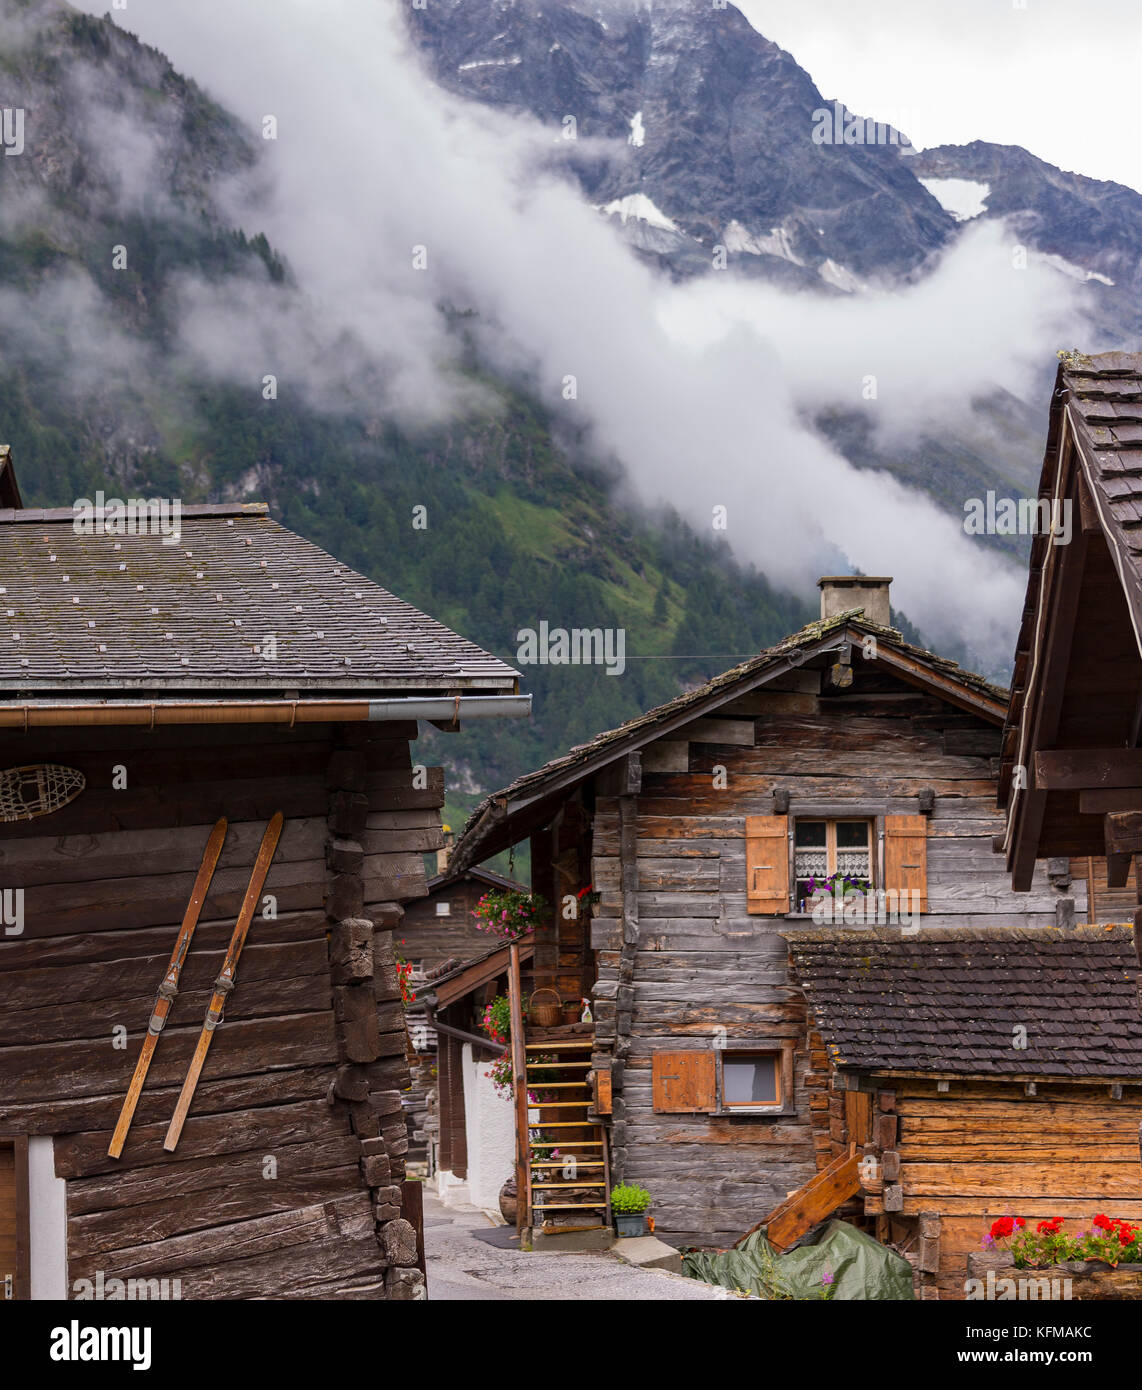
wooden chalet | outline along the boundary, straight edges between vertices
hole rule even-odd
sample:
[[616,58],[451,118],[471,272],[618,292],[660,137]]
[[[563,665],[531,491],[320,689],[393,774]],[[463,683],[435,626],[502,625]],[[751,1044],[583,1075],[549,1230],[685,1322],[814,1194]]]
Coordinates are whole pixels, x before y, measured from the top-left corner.
[[[426,1175],[432,1177],[439,1165],[439,1108],[440,1097],[450,1095],[449,1075],[455,1078],[455,1097],[463,1105],[462,1053],[456,1039],[446,1039],[443,1046],[424,1002],[431,995],[430,980],[474,957],[485,953],[490,943],[486,934],[478,930],[471,913],[482,896],[491,889],[527,892],[524,884],[478,866],[457,874],[448,872],[451,832],[444,827],[444,845],[437,853],[438,873],[428,879],[426,895],[407,904],[398,935],[398,952],[411,968],[409,980],[416,997],[406,1010],[414,1056],[409,1057],[413,1081],[405,1096],[406,1117],[409,1124],[410,1159],[426,1162]],[[480,1010],[490,996],[481,989]],[[466,1162],[461,1163],[460,1179],[466,1179]],[[475,1033],[477,1020],[470,1021],[469,1033]]]
[[896,931],[789,931],[791,975],[804,991],[816,1064],[814,1078],[822,1104],[813,1110],[814,1139],[831,1163],[767,1221],[771,1241],[787,1246],[837,1203],[847,1201],[846,1214],[912,1261],[921,1298],[964,1299],[968,1260],[997,1216],[1022,1216],[1030,1225],[1059,1215],[1087,1225],[1098,1211],[1136,1222],[1142,1219],[1142,1183],[1138,1175],[1138,1137],[1142,1111],[1142,1017],[1135,1006],[1139,970],[1129,928],[925,930],[911,938]]
[[[555,986],[563,998],[593,997],[595,1034],[589,1098],[572,1090],[561,1112],[546,1106],[518,1116],[522,1184],[532,1184],[521,1222],[541,1227],[564,1204],[528,1156],[549,1151],[558,1112],[559,1134],[597,1145],[592,1125],[605,1126],[611,1178],[639,1182],[652,1190],[657,1232],[677,1244],[728,1245],[832,1161],[817,1125],[826,1107],[824,1055],[809,1045],[803,996],[789,976],[783,932],[799,923],[810,929],[813,881],[844,872],[868,881],[875,922],[940,931],[1068,926],[1085,919],[1087,901],[1066,871],[1036,873],[1031,893],[1013,895],[991,841],[1001,825],[993,798],[1007,692],[904,640],[890,625],[888,579],[843,577],[822,580],[822,619],[742,665],[521,778],[479,806],[456,846],[451,865],[462,869],[530,837],[534,887],[554,906],[550,920],[535,930],[531,983]],[[566,910],[588,886],[601,896],[586,913]],[[527,1032],[528,1058],[547,1051]],[[601,1213],[605,1192],[588,1193]]]
[[1028,889],[1036,861],[1069,859],[1073,873],[1087,879],[1099,905],[1097,919],[1136,921],[1142,888],[1128,885],[1130,860],[1142,845],[1142,354],[1109,353],[1090,357],[1073,355],[1059,367],[1038,498],[1070,527],[1034,538],[1027,596],[1017,648],[1010,713],[1004,733],[1000,802],[1007,808],[1007,828],[1001,841],[1014,888]]
[[[0,467],[0,900],[5,905],[0,933],[0,1268],[18,1297],[84,1297],[137,1280],[132,1298],[423,1298],[414,1230],[401,1216],[406,1143],[400,1091],[408,1085],[407,1036],[392,948],[404,903],[426,893],[423,853],[440,846],[441,770],[420,767],[410,748],[421,718],[455,730],[471,717],[526,714],[513,670],[272,520],[263,504],[183,507],[178,542],[134,530],[77,528],[74,510],[23,510],[7,456]],[[268,821],[279,812],[285,821],[228,999],[175,1149],[163,1144]],[[229,827],[120,1158],[108,1152],[212,828],[223,817]]]
[[[509,1107],[499,1100],[487,1076],[488,1064],[506,1051],[482,1032],[480,1025],[487,1002],[512,990],[513,949],[508,944],[481,938],[481,949],[462,962],[452,958],[429,972],[421,994],[437,1037],[437,1076],[432,1096],[437,1142],[432,1174],[437,1194],[447,1203],[459,1201],[494,1210],[502,1185],[513,1172],[515,1140],[514,1117]],[[517,960],[526,966],[532,955],[532,940],[526,936],[514,947]]]
[[417,976],[436,968],[449,959],[457,964],[483,952],[490,945],[487,934],[479,930],[471,914],[481,898],[492,889],[526,892],[528,888],[515,880],[478,865],[462,871],[443,870],[427,880],[425,895],[406,906],[401,926],[405,956],[413,966]]

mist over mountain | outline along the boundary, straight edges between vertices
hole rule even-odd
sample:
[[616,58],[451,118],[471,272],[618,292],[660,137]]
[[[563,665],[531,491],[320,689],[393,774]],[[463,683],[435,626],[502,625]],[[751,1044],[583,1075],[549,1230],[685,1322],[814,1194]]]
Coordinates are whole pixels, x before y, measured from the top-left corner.
[[[538,717],[528,732],[483,730],[464,741],[475,789],[526,767],[760,648],[813,614],[817,574],[851,567],[896,575],[895,600],[932,645],[1003,677],[1022,592],[1020,541],[963,535],[963,501],[992,487],[1014,495],[1033,486],[1055,348],[1126,331],[1133,203],[995,153],[983,209],[969,219],[957,199],[979,195],[985,164],[899,145],[815,144],[814,111],[831,107],[796,63],[729,9],[689,3],[590,6],[434,0],[424,11],[338,0],[316,8],[296,0],[176,0],[99,19],[50,0],[1,0],[0,104],[26,109],[26,152],[0,162],[0,425],[31,501],[65,503],[108,483],[193,500],[261,495],[293,527],[510,661],[517,629],[537,624],[625,627],[631,660],[621,680],[588,669],[528,671]],[[1082,240],[1083,216],[1053,216],[1076,197],[1116,223],[1115,263]],[[428,530],[412,529],[413,507],[428,506]],[[1013,269],[1018,236],[1031,253]]]
[[[866,119],[819,90],[793,57],[756,31],[738,10],[678,0],[544,5],[538,0],[505,0],[489,5],[444,0],[409,16],[418,45],[442,86],[484,104],[534,116],[565,137],[568,121],[584,152],[565,161],[587,197],[640,254],[676,278],[707,277],[720,256],[730,273],[827,299],[862,298],[873,305],[936,273],[949,252],[991,226],[1005,260],[968,264],[960,286],[985,332],[935,303],[928,323],[903,325],[928,377],[939,373],[944,387],[933,392],[902,382],[921,407],[901,426],[899,409],[875,409],[847,398],[854,376],[821,371],[820,351],[845,313],[817,312],[818,346],[799,340],[788,354],[816,375],[797,392],[799,406],[820,433],[859,468],[882,468],[959,511],[964,498],[995,487],[1017,493],[1033,490],[1038,477],[1042,403],[1053,376],[1052,332],[1076,334],[1090,350],[1132,345],[1142,324],[1142,196],[1123,186],[1066,173],[1020,149],[982,143],[918,151],[904,133]],[[987,302],[1001,264],[1004,276],[1016,263],[1051,269],[1058,279],[1038,279],[1035,289],[1066,307],[1051,326],[1020,318],[1027,335],[1001,344],[1017,360],[1028,338],[1039,333],[1037,370],[1016,378],[989,351]],[[992,381],[974,380],[949,413],[946,402],[957,384],[933,343],[954,332],[960,357],[987,355]],[[1010,551],[1023,560],[1027,547],[1015,540]]]
[[[0,29],[0,104],[25,111],[25,151],[0,161],[0,436],[11,444],[27,503],[63,506],[97,491],[205,500],[265,498],[280,519],[353,566],[513,662],[516,629],[533,621],[626,628],[630,661],[622,680],[591,668],[537,668],[527,677],[537,715],[527,726],[480,725],[468,732],[450,774],[450,816],[458,819],[475,793],[675,693],[681,681],[702,679],[797,627],[811,612],[811,603],[782,592],[668,511],[649,517],[616,503],[614,472],[590,457],[524,386],[490,376],[472,348],[466,311],[435,311],[440,339],[453,353],[451,400],[469,403],[452,414],[402,410],[392,395],[368,399],[372,386],[395,387],[384,363],[310,298],[253,219],[264,150],[257,126],[240,120],[176,70],[164,56],[111,24],[55,3],[6,4]],[[250,316],[242,334],[210,308],[219,302]],[[295,336],[284,352],[268,341],[275,329]],[[264,376],[278,374],[277,398],[267,399]],[[246,231],[233,223],[235,202],[249,219]],[[412,527],[418,507],[427,508],[427,529]]]

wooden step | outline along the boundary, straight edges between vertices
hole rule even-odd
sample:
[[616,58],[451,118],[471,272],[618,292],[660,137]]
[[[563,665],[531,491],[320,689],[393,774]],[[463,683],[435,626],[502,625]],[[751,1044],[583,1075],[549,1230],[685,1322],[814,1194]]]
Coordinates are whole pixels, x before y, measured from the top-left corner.
[[550,1063],[530,1061],[526,1063],[527,1070],[573,1069],[590,1068],[591,1064],[588,1058],[569,1062],[554,1062]]
[[770,1244],[780,1253],[792,1246],[798,1238],[858,1192],[860,1187],[859,1156],[855,1143],[847,1153],[839,1156],[812,1179],[772,1210],[766,1218],[734,1243],[736,1249],[754,1231],[763,1229]]
[[579,1041],[553,1041],[525,1044],[526,1051],[557,1051],[575,1049],[593,1049],[595,1045],[594,1039]]
[[[531,1162],[532,1168],[565,1168],[568,1159],[562,1158],[533,1158]],[[571,1153],[570,1158],[574,1158],[576,1168],[603,1168],[603,1161],[599,1158],[586,1158],[580,1163],[577,1155]]]
[[573,1088],[582,1089],[586,1085],[585,1081],[576,1081],[546,1082],[535,1082],[535,1087],[539,1089],[564,1089]]
[[[579,1147],[602,1147],[603,1141],[597,1140],[592,1141],[565,1139],[562,1139],[558,1141],[562,1146],[572,1145]],[[555,1146],[555,1141],[529,1141],[529,1147],[534,1148],[549,1148]]]
[[529,1124],[529,1129],[572,1128],[588,1128],[598,1130],[600,1125],[584,1120],[578,1121],[560,1121]]
[[529,1110],[538,1109],[563,1108],[585,1108],[589,1109],[592,1103],[589,1099],[577,1102],[567,1101],[533,1101],[529,1099],[528,1106]]
[[536,1204],[533,1209],[535,1215],[541,1215],[546,1212],[558,1210],[580,1210],[603,1209],[607,1206],[605,1202],[594,1203],[590,1202],[581,1202],[579,1203],[555,1204],[550,1203]]
[[[544,1223],[539,1229],[545,1233],[551,1232],[560,1234],[567,1233],[609,1229],[608,1225],[596,1220],[590,1225],[557,1225]],[[585,1213],[593,1209],[589,1204],[582,1204],[582,1208]]]
[[567,1190],[587,1190],[605,1187],[605,1183],[598,1181],[586,1181],[584,1182],[547,1183],[532,1183],[532,1190],[554,1190],[558,1189]]

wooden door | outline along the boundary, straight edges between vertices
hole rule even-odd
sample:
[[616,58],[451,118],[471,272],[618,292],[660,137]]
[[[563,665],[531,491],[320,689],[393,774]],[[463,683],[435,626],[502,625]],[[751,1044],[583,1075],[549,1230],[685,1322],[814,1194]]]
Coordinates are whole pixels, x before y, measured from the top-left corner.
[[0,1303],[15,1298],[20,1281],[18,1275],[18,1214],[15,1147],[11,1142],[0,1141]]

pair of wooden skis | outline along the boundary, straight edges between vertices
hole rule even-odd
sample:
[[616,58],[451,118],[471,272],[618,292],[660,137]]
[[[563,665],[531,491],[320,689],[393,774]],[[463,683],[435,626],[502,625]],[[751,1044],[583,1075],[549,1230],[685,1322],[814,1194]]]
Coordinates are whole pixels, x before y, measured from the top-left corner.
[[[109,1157],[120,1158],[156,1046],[179,987],[181,972],[227,833],[228,823],[224,817],[216,823],[209,838],[168,966],[158,991],[143,1045],[108,1151]],[[215,1029],[222,1020],[227,995],[233,990],[238,961],[274,856],[283,825],[283,815],[276,812],[266,828],[220,974],[217,979],[203,1025],[164,1143],[164,1151],[175,1151]]]

